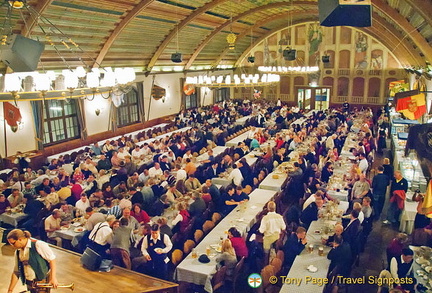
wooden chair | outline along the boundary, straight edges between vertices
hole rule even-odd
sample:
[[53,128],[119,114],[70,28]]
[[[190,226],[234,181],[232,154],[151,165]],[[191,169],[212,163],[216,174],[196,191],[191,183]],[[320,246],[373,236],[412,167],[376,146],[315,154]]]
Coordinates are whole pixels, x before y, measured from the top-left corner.
[[215,223],[213,221],[207,220],[203,225],[202,229],[206,235],[209,231],[210,231],[215,227]]
[[196,230],[194,234],[194,239],[196,243],[199,243],[203,237],[204,236],[204,232],[201,230]]
[[231,280],[232,282],[232,292],[235,292],[236,290],[236,284],[240,275],[240,274],[243,269],[244,265],[245,257],[242,257],[240,261],[237,264],[234,269],[232,277],[228,278],[227,276],[227,280]]
[[267,292],[267,291],[272,284],[269,281],[270,277],[275,275],[275,271],[273,266],[271,265],[267,265],[261,270],[261,274],[263,282],[262,286],[261,287],[260,285],[259,292]]
[[283,250],[279,250],[276,254],[276,258],[280,259],[283,263],[284,260],[284,252]]
[[183,257],[183,251],[182,251],[179,249],[175,249],[172,253],[171,258],[171,262],[172,262],[174,266],[176,266],[182,261]]
[[185,255],[189,254],[195,246],[195,242],[193,240],[189,239],[190,240],[186,240],[186,242],[184,244],[183,251]]
[[276,258],[273,258],[270,264],[271,265],[274,267],[275,273],[276,275],[281,271],[283,263],[281,259],[274,257]]
[[211,281],[213,292],[215,292],[219,289],[224,286],[225,282],[225,277],[227,269],[227,267],[225,266],[223,266],[215,273]]
[[212,222],[216,223],[215,224],[215,225],[220,221],[222,217],[219,213],[215,212],[214,214],[213,212],[212,218]]

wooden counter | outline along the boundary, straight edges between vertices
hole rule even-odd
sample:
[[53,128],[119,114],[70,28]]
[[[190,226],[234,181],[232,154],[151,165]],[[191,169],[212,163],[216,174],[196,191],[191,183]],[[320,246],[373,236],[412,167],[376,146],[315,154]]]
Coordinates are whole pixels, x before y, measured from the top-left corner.
[[[90,271],[82,267],[80,263],[80,254],[55,247],[52,247],[57,257],[57,278],[60,284],[64,284],[75,283],[75,288],[74,292],[87,292],[110,293],[114,292],[135,293],[147,292],[168,293],[172,293],[177,292],[178,284],[162,280],[121,268],[116,266],[109,272],[96,272]],[[14,249],[8,245],[0,244],[0,292],[6,292],[14,266]],[[22,292],[26,288],[19,283],[13,292]],[[51,291],[55,293],[73,292],[68,289],[63,288]]]

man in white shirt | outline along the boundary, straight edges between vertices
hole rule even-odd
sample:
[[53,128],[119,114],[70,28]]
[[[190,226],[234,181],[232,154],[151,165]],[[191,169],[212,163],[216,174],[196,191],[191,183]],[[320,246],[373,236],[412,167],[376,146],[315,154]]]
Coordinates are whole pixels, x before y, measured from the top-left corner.
[[253,126],[250,127],[252,128],[248,131],[247,138],[248,139],[253,139],[255,134],[257,131],[257,129]]
[[182,168],[181,168],[180,164],[176,164],[175,168],[177,173],[176,176],[176,181],[179,182],[177,181],[181,180],[185,181],[187,177],[187,175],[186,171]]
[[141,183],[146,184],[146,183],[150,177],[149,172],[149,170],[148,169],[144,169],[142,173],[139,175],[138,180]]
[[[15,266],[7,292],[12,293],[20,277],[26,283],[30,284],[33,280],[40,281],[49,280],[49,284],[53,285],[53,287],[57,289],[58,283],[56,276],[56,257],[51,248],[45,242],[30,238],[30,233],[19,229],[13,229],[7,236],[7,240],[12,247],[18,250],[18,256],[16,259]],[[39,259],[38,263],[41,263],[41,266],[35,270],[29,261],[30,255],[35,259]],[[33,292],[29,284],[27,288],[30,292]],[[41,259],[45,260],[46,262],[42,261]],[[23,269],[20,270],[21,265]]]
[[369,164],[366,158],[366,155],[364,153],[360,153],[359,156],[360,159],[359,164],[359,168],[363,174],[366,174],[367,170],[368,170]]
[[281,232],[286,229],[286,225],[282,216],[276,213],[276,205],[274,201],[270,201],[267,205],[269,212],[262,218],[260,227],[259,232],[264,234],[263,242],[263,246],[265,254],[266,254],[265,258],[265,262],[268,263],[268,256],[271,246],[274,242],[278,240]]
[[141,153],[145,156],[149,155],[153,152],[152,151],[149,147],[147,143],[146,142],[141,150]]
[[143,153],[140,147],[138,146],[140,145],[137,145],[134,150],[133,150],[131,154],[133,159],[133,161],[139,161],[143,159],[144,157]]
[[163,175],[163,172],[161,168],[160,169],[160,164],[158,162],[154,163],[154,166],[149,169],[149,174],[150,178],[154,178],[159,177]]
[[159,225],[155,224],[151,226],[151,234],[144,237],[142,244],[141,250],[144,256],[147,260],[147,272],[148,274],[158,278],[167,280],[167,273],[168,269],[167,264],[170,261],[166,254],[171,250],[173,246],[171,241],[168,235],[160,233]]
[[228,180],[233,182],[233,184],[237,186],[241,186],[243,179],[244,179],[239,168],[237,168],[237,164],[234,164],[233,167],[233,169],[230,174],[228,178]]
[[86,195],[87,194],[82,194],[81,197],[81,199],[76,202],[75,206],[77,210],[78,214],[78,216],[80,215],[84,215],[86,211],[87,208],[90,207],[90,203]]
[[55,237],[54,236],[55,231],[60,230],[61,226],[60,227],[61,221],[61,215],[60,210],[56,209],[54,209],[51,215],[46,218],[44,224],[45,231],[47,234],[48,239],[55,241],[57,246],[62,247],[62,238],[58,237],[59,236]]
[[118,150],[117,157],[118,155],[119,159],[123,161],[124,159],[125,161],[125,157],[131,155],[122,147],[121,146]]
[[[390,280],[403,279],[407,281],[399,285],[407,292],[412,292],[416,291],[415,288],[416,281],[414,277],[413,268],[413,256],[414,252],[409,248],[403,248],[402,251],[402,255],[397,257],[393,257],[390,262],[390,271],[386,270],[380,272],[379,278],[383,280],[383,287],[388,287],[388,283],[389,284],[395,284],[393,282],[389,282]],[[378,292],[382,292],[382,287],[379,287]],[[390,285],[390,289],[394,286]]]
[[91,231],[89,235],[89,240],[88,246],[93,249],[98,253],[104,258],[108,255],[106,252],[112,242],[113,231],[111,227],[116,219],[114,215],[108,215],[105,221],[97,223]]

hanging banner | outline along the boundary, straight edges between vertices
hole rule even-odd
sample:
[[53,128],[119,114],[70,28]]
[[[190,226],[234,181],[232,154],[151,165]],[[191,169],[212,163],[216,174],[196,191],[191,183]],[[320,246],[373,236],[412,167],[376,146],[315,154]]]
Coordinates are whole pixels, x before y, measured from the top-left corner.
[[191,84],[186,84],[185,82],[183,89],[183,90],[185,94],[185,95],[189,96],[195,93],[195,86]]
[[396,93],[407,91],[409,90],[409,85],[407,82],[406,84],[404,80],[397,80],[399,81],[394,81],[389,83],[389,88],[390,94],[389,92],[390,97],[394,97]]
[[19,108],[8,102],[4,102],[3,105],[4,113],[4,117],[8,125],[12,127],[17,127],[19,122],[21,122],[22,117],[21,116]]
[[158,100],[166,96],[166,89],[157,85],[153,85],[151,95],[155,100]]
[[403,98],[397,99],[397,102],[396,111],[402,113],[406,118],[411,120],[415,120],[419,119],[422,115],[426,114],[426,103],[425,94],[421,93],[419,94]]

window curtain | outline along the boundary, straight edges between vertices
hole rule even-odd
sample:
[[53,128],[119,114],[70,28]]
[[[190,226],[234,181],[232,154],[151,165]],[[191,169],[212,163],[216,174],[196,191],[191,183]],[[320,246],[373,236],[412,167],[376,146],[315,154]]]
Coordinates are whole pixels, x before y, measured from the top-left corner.
[[144,86],[143,82],[138,82],[137,84],[136,82],[137,94],[138,108],[139,122],[140,120],[143,124],[145,122],[145,118],[144,99]]
[[109,129],[113,132],[117,130],[118,126],[118,107],[120,106],[124,99],[124,94],[122,93],[118,96],[114,91],[111,96],[111,102],[109,118]]
[[80,130],[80,135],[82,140],[84,140],[86,139],[88,134],[87,133],[86,123],[84,107],[84,100],[79,98],[79,99],[75,100],[77,101],[77,114],[78,122]]
[[43,150],[44,134],[44,103],[43,101],[31,101],[31,105],[32,109],[35,128],[35,139],[37,143],[37,149],[39,150]]

